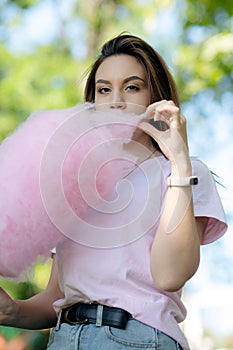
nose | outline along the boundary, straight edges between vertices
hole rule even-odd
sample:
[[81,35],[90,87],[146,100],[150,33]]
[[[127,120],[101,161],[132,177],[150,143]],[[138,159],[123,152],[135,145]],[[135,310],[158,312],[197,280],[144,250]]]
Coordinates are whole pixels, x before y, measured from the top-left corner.
[[112,100],[110,104],[110,108],[115,109],[125,109],[126,107],[126,103],[121,93],[115,93]]

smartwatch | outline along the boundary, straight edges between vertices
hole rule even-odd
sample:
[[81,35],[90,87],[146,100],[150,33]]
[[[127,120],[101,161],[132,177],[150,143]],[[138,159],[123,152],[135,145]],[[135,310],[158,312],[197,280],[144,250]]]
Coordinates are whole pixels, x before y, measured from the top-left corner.
[[184,187],[196,185],[198,184],[198,177],[196,176],[192,176],[188,177],[168,177],[167,179],[167,183],[169,187]]

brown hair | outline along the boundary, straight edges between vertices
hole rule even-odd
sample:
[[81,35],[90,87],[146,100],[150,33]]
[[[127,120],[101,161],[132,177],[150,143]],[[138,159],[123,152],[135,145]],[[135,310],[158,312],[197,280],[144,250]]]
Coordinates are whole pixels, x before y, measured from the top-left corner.
[[179,99],[176,86],[172,76],[166,64],[160,55],[148,44],[140,38],[132,35],[122,34],[105,43],[102,48],[101,52],[97,59],[94,63],[90,70],[87,80],[84,94],[86,102],[95,102],[95,78],[96,72],[103,61],[108,57],[115,55],[126,54],[135,57],[142,65],[147,73],[148,81],[148,86],[150,90],[150,94],[151,98],[150,103],[165,99],[168,100],[172,100],[179,107]]

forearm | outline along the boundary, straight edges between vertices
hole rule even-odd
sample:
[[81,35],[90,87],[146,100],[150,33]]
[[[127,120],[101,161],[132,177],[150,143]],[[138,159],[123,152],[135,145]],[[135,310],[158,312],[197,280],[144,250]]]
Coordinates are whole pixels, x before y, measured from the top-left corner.
[[60,291],[57,275],[57,270],[56,255],[53,259],[52,269],[49,281],[46,289],[40,293],[27,300],[13,300],[4,290],[0,288],[0,324],[8,326],[29,329],[40,329],[49,328],[55,325],[56,319],[56,314],[53,307],[53,302],[59,299],[64,298],[64,294]]
[[[192,191],[191,185],[188,187],[172,187],[168,188],[160,223],[151,250],[151,272],[156,285],[162,289],[172,291],[180,289],[184,284],[196,271],[198,267],[200,258],[200,241],[197,229],[196,222],[193,212]],[[185,158],[180,167],[173,167],[171,175],[175,177],[184,177],[192,175],[191,170],[191,166],[188,160]]]
[[1,318],[1,324],[3,325],[20,328],[31,329],[43,329],[53,327],[56,321],[56,314],[54,310],[52,304],[57,299],[46,290],[27,300],[19,300],[13,301],[4,314]]

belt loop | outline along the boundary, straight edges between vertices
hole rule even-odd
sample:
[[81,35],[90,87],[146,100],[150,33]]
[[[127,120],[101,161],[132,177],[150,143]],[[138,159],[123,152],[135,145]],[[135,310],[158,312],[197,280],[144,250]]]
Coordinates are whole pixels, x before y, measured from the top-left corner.
[[96,326],[100,326],[98,327],[102,326],[103,310],[103,305],[99,304],[97,306],[96,324]]
[[60,328],[61,318],[62,313],[62,309],[60,309],[58,313],[58,316],[56,325],[55,329],[57,332]]

